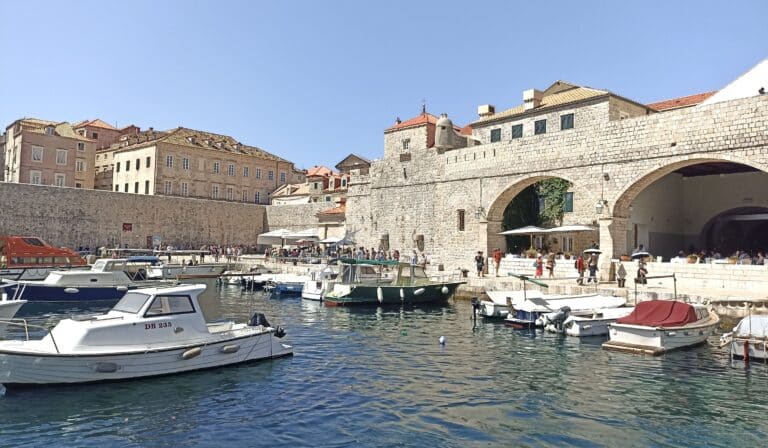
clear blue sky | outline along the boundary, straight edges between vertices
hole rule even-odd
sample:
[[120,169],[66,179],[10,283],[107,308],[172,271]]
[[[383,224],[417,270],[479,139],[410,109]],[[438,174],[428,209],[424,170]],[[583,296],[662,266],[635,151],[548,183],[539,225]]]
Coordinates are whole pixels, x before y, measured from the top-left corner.
[[502,109],[520,103],[524,88],[544,88],[557,79],[609,90],[642,103],[718,89],[768,55],[768,1],[571,1],[262,1],[0,1],[0,92],[0,122],[4,126],[23,116],[72,121],[97,117],[121,126],[131,123],[163,130],[180,125],[228,135],[286,158],[304,168],[319,164],[333,166],[350,152],[376,159],[382,155],[383,131],[399,115],[403,120],[418,114],[424,98],[431,113],[447,112],[458,125],[474,120],[478,104],[491,103]]

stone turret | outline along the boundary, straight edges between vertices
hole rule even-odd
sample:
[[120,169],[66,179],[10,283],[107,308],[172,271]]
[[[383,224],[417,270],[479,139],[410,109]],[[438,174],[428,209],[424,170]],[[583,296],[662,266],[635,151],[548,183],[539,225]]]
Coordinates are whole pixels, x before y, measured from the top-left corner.
[[456,148],[456,136],[453,123],[448,117],[444,112],[436,122],[435,148],[442,151]]

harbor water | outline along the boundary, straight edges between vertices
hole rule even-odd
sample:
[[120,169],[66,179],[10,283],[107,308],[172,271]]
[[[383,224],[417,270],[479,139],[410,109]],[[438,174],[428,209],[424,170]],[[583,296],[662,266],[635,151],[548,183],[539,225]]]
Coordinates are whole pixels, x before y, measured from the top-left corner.
[[[519,331],[479,320],[474,332],[469,302],[458,301],[439,306],[408,308],[330,308],[298,298],[274,298],[261,292],[244,292],[238,287],[216,287],[212,282],[200,302],[208,319],[227,317],[245,321],[255,309],[265,313],[272,324],[286,328],[286,341],[296,347],[293,357],[193,373],[126,382],[10,391],[0,399],[0,447],[30,447],[279,446],[377,447],[382,446],[456,447],[477,446],[670,446],[758,447],[768,441],[768,366],[755,362],[747,368],[716,347],[704,346],[655,358],[603,351],[599,339],[586,340]],[[27,304],[19,316],[48,326],[71,313],[66,308]]]

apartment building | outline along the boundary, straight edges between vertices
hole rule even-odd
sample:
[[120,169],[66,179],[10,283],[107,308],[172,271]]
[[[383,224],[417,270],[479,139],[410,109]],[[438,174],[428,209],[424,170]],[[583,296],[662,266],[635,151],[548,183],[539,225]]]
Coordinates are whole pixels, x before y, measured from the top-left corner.
[[92,189],[94,184],[94,158],[96,145],[95,141],[77,133],[71,124],[66,122],[57,122],[32,118],[23,118],[15,121],[6,128],[6,140],[4,146],[4,178],[5,182],[24,183]]

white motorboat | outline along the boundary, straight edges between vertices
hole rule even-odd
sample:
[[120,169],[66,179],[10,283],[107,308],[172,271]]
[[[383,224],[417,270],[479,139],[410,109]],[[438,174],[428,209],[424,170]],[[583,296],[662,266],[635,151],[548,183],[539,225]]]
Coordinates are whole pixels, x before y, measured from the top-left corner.
[[16,282],[6,281],[7,283],[0,284],[0,331],[4,330],[7,325],[1,321],[12,319],[18,311],[27,301],[18,299],[24,289],[16,289],[14,296],[9,296],[7,292],[5,292],[5,287],[12,285]]
[[620,307],[616,308],[601,308],[585,313],[589,315],[568,315],[561,325],[556,318],[558,313],[551,313],[544,316],[548,321],[545,326],[545,330],[555,333],[563,333],[570,336],[580,337],[599,336],[603,336],[608,335],[609,325],[616,322],[617,319],[627,316],[634,310],[634,307]]
[[622,307],[625,303],[625,299],[621,297],[600,295],[601,294],[569,295],[557,295],[529,296],[526,292],[526,297],[519,301],[512,301],[513,312],[511,311],[505,320],[506,325],[519,328],[542,327],[546,324],[544,314],[566,312],[570,315],[590,315],[600,309]]
[[729,352],[732,357],[741,358],[747,361],[751,358],[760,359],[764,361],[768,360],[768,315],[752,315],[742,319],[733,329],[732,331],[721,336],[721,347],[727,345]]
[[659,355],[669,351],[692,346],[705,342],[709,336],[713,335],[719,323],[719,318],[716,313],[704,305],[692,304],[671,300],[652,300],[638,303],[632,313],[614,323],[609,325],[609,341],[603,344],[604,349],[615,350],[654,355]]
[[215,277],[223,273],[227,266],[226,264],[199,264],[195,265],[181,264],[163,264],[147,267],[147,279],[175,279],[179,276],[202,277]]
[[539,290],[513,290],[511,291],[487,291],[484,293],[488,296],[489,300],[480,300],[479,315],[485,318],[492,319],[504,319],[508,316],[510,307],[514,304],[520,304],[526,297],[535,298],[541,298],[545,295]]
[[273,274],[271,278],[265,283],[264,289],[278,294],[283,294],[300,295],[306,282],[308,281],[310,277],[305,275],[301,275],[286,273],[281,274]]
[[228,321],[205,323],[197,298],[205,289],[206,285],[181,285],[169,288],[149,288],[130,291],[106,314],[61,320],[44,338],[37,340],[12,340],[0,341],[0,382],[7,388],[46,384],[81,383],[121,380],[191,371],[291,355],[292,347],[281,342],[284,330],[269,325],[263,314],[255,313],[247,324]]
[[325,294],[333,290],[338,274],[330,265],[325,265],[320,269],[310,273],[310,277],[305,283],[301,292],[302,298],[310,300],[322,301]]

